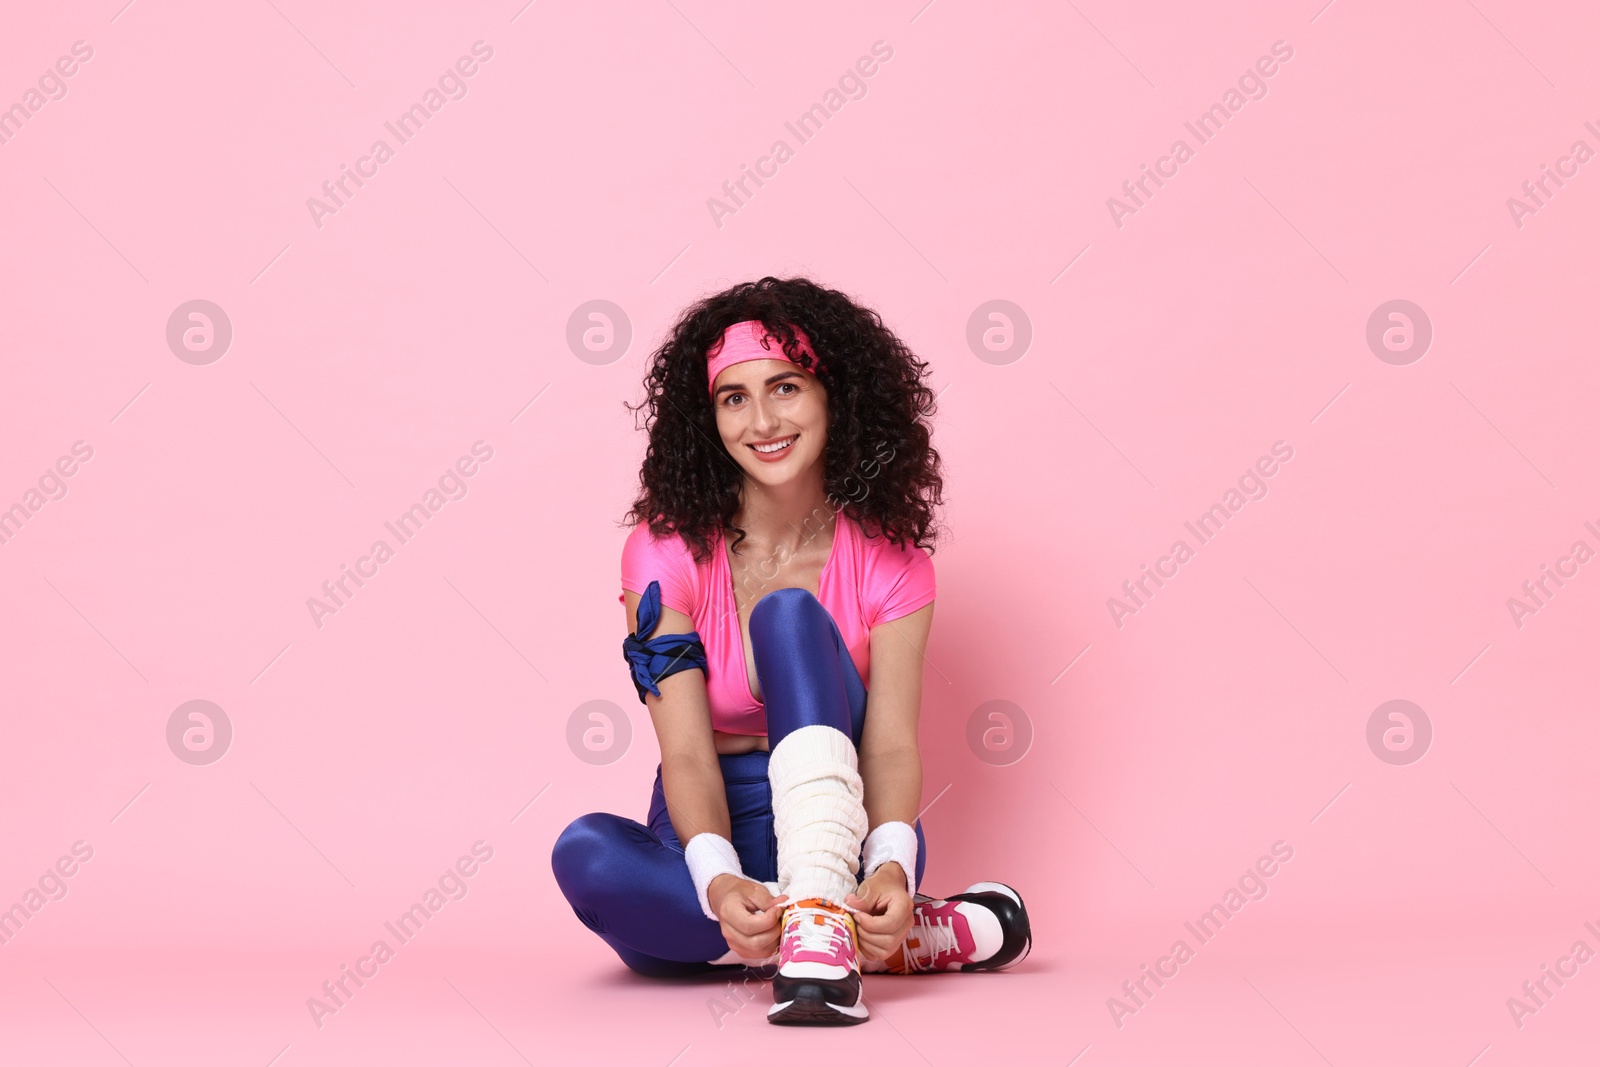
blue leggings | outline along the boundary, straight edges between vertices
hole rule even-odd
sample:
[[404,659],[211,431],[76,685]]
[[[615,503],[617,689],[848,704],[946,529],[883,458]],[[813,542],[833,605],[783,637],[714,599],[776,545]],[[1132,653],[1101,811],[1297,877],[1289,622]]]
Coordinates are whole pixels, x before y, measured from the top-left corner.
[[[556,840],[551,860],[555,879],[580,921],[609,944],[632,970],[648,976],[680,976],[736,967],[708,963],[729,952],[719,924],[702,914],[680,842],[668,815],[658,764],[646,824],[609,813],[591,813],[575,819]],[[807,590],[790,588],[771,591],[758,601],[750,620],[751,641],[765,703],[769,748],[802,726],[827,724],[847,733],[859,748],[866,711],[866,690],[837,625],[824,606]],[[719,756],[731,823],[731,838],[746,877],[766,883],[777,879],[777,847],[767,771],[768,751]],[[920,885],[925,866],[925,841],[919,819],[916,880]]]

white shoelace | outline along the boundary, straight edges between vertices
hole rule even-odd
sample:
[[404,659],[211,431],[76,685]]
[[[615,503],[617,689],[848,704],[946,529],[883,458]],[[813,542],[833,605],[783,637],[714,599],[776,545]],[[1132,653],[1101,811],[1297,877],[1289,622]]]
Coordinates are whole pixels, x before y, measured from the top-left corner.
[[[939,953],[959,951],[959,944],[954,927],[954,919],[934,917],[930,920],[916,920],[906,942],[905,959],[909,969],[914,971],[930,969]],[[913,949],[909,942],[915,937],[919,944]]]
[[[848,942],[849,934],[843,918],[821,909],[798,910],[790,925],[798,924],[796,935],[799,941],[798,950],[834,954],[838,949],[840,940]],[[824,921],[820,923],[813,921],[815,915],[821,915]]]

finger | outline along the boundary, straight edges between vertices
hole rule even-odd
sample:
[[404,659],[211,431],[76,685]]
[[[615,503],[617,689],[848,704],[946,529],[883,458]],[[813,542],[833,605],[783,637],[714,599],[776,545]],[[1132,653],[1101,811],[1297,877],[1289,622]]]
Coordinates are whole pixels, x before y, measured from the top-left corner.
[[867,959],[875,961],[885,959],[892,952],[892,947],[886,939],[872,937],[861,939],[860,947],[862,956]]
[[887,903],[875,896],[870,896],[851,909],[862,915],[880,916],[886,912]]
[[762,941],[770,938],[774,939],[778,937],[780,932],[776,920],[765,920],[758,916],[747,918],[737,931],[741,937]]
[[775,938],[779,937],[783,914],[782,905],[757,912],[751,912],[742,917],[745,924],[743,928],[748,935],[755,936],[764,936],[769,933]]
[[751,898],[740,898],[738,910],[739,915],[745,918],[762,916],[768,910]]
[[736,951],[747,959],[765,959],[777,953],[779,936],[775,930],[753,935],[736,935],[740,946]]
[[735,910],[723,922],[734,929],[738,934],[748,937],[759,936],[768,931],[773,924],[768,912]]
[[787,894],[774,897],[767,893],[763,887],[759,887],[744,897],[749,910],[763,912],[783,907],[788,901]]
[[[787,895],[781,895],[777,897],[769,897],[764,901],[760,900],[755,893],[740,898],[745,913],[756,915],[769,915],[778,911],[785,907],[788,901]],[[766,895],[764,887],[761,891],[762,895]]]
[[897,930],[897,924],[887,921],[887,917],[864,913],[856,917],[856,925],[859,932],[875,939],[888,936]]

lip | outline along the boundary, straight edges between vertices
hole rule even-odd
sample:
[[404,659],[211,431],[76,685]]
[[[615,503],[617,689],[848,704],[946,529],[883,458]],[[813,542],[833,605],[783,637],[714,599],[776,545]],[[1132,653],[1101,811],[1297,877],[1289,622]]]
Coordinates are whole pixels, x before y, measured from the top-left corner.
[[765,445],[787,440],[797,440],[799,433],[784,437],[756,442],[748,442],[747,445],[759,461],[770,463],[780,462],[790,454],[794,447],[793,443],[782,450],[775,453],[765,453],[756,450],[753,446],[758,444]]

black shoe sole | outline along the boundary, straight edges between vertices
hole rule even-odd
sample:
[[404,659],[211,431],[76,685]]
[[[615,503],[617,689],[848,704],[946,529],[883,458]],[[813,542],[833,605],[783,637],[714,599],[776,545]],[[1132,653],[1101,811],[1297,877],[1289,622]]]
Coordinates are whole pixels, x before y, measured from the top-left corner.
[[787,993],[792,999],[774,1004],[766,1016],[769,1022],[778,1025],[837,1026],[855,1025],[867,1021],[868,1017],[866,1005],[860,1001],[855,1007],[848,1007],[830,1002],[823,987],[817,984],[801,983],[791,986]]

